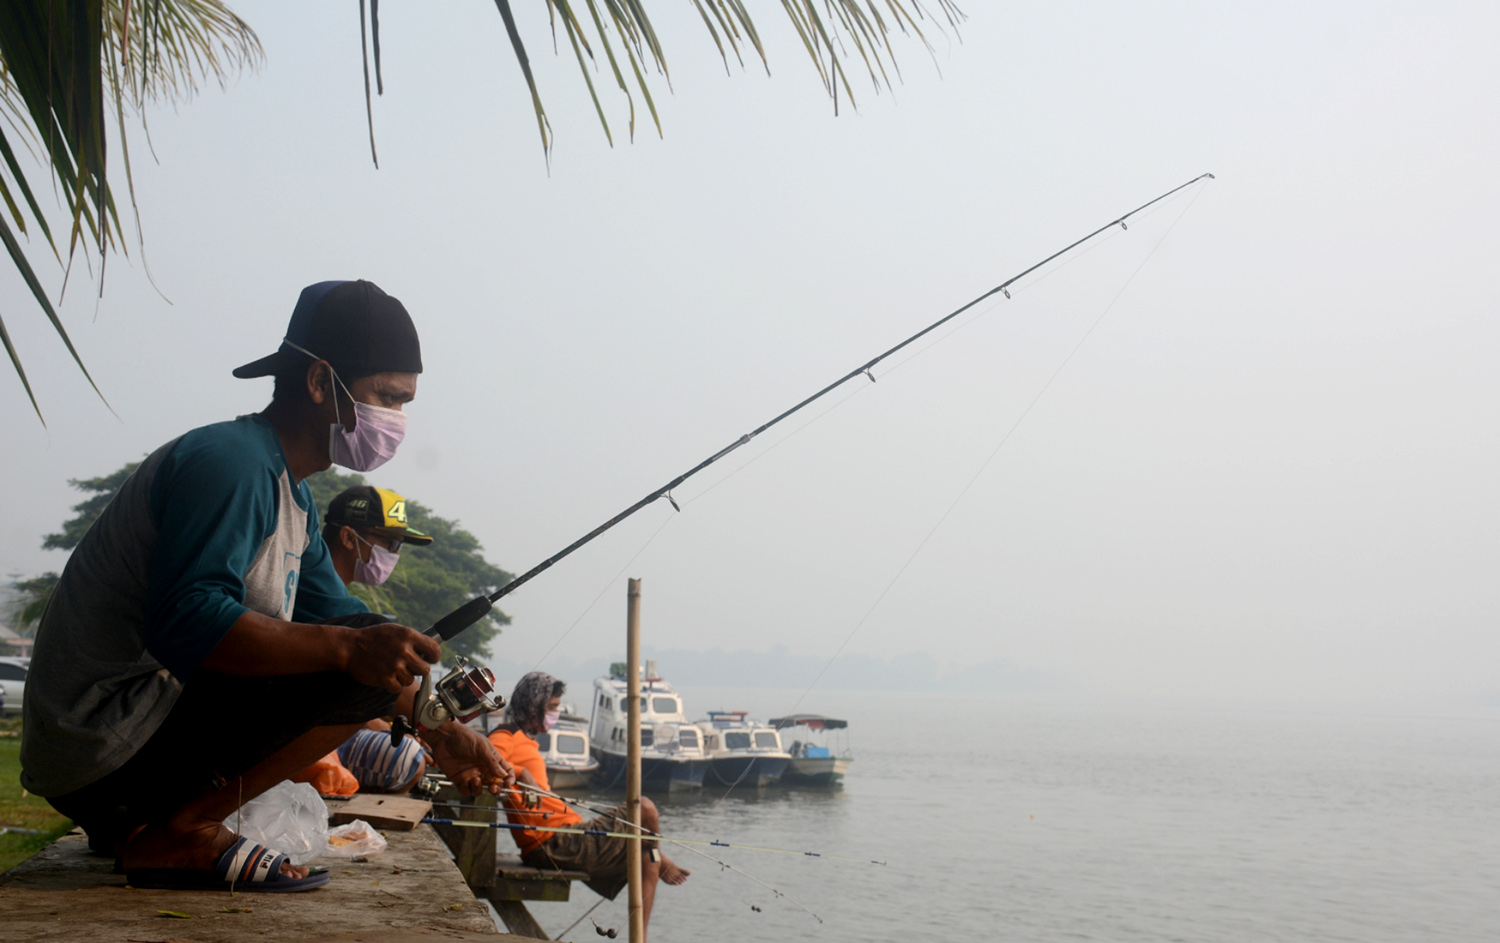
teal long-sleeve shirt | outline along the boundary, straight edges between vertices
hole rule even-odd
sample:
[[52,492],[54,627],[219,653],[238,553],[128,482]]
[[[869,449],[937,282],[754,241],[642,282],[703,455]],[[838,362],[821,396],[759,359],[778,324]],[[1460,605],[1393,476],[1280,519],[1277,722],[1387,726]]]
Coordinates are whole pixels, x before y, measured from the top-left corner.
[[23,784],[44,797],[68,793],[113,771],[138,750],[165,719],[182,687],[247,609],[288,621],[311,622],[367,610],[363,603],[349,595],[337,575],[319,531],[319,516],[306,483],[292,481],[276,432],[263,417],[253,415],[196,429],[153,452],[124,484],[72,554],[39,625],[25,698],[22,752]]

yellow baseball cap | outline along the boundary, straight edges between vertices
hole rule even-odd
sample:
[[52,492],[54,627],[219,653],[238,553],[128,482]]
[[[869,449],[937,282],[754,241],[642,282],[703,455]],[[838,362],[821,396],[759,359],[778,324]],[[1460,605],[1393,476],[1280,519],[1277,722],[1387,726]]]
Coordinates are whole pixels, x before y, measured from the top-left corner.
[[417,546],[432,544],[434,538],[409,528],[407,520],[406,500],[402,495],[386,489],[365,485],[348,488],[331,501],[325,519],[329,523],[368,529],[388,536],[402,538],[405,543]]

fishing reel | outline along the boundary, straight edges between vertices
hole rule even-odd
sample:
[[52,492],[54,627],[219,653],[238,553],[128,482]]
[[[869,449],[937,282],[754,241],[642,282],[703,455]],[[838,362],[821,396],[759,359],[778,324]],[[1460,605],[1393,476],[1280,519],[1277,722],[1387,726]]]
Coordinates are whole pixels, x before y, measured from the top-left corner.
[[404,716],[396,716],[391,726],[392,745],[398,747],[406,734],[421,734],[451,720],[466,723],[481,714],[496,711],[504,706],[504,698],[495,692],[495,675],[488,667],[472,663],[458,655],[455,667],[435,683],[430,673],[424,677],[414,699],[413,709],[415,725]]

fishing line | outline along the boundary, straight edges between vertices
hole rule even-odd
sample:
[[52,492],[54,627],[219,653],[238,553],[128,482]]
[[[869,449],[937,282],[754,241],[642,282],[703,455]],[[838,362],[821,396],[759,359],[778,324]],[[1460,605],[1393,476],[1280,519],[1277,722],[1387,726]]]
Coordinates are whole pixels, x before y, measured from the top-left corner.
[[[697,839],[667,836],[621,818],[615,812],[615,807],[602,808],[527,784],[518,783],[516,788],[501,791],[516,794],[524,792],[553,798],[601,816],[608,815],[619,824],[639,830],[631,833],[542,824],[527,824],[504,822],[485,822],[436,817],[424,818],[424,822],[462,827],[476,827],[516,831],[530,830],[624,838],[631,840],[657,839],[681,844],[760,851],[806,857],[874,864],[886,866],[886,861],[839,854],[725,842],[714,839]],[[465,809],[499,815],[513,811],[528,814],[539,814],[533,810],[448,802],[438,799],[432,804],[446,808]]]
[[605,902],[608,898],[601,897],[587,911],[559,934],[557,935],[556,939],[561,940],[584,920],[589,918],[593,911]]
[[1057,251],[961,306],[835,380],[709,456],[582,536],[548,558],[489,594],[476,597],[442,618],[428,630],[427,634],[446,641],[484,617],[496,602],[646,506],[664,497],[680,511],[671,491],[687,480],[776,425],[853,379],[863,376],[873,379],[872,371],[875,366],[995,295],[1009,295],[1009,287],[1115,226],[1127,228],[1127,220],[1200,181],[1212,178],[1212,174],[1202,174],[1139,206]]
[[[858,385],[848,394],[693,497],[682,501],[683,506],[691,505],[741,473],[845,404],[851,399],[869,389],[869,385]],[[670,515],[620,570],[607,582],[584,610],[532,666],[536,671],[594,608],[675,517]],[[998,308],[1002,299],[997,297],[991,304],[980,309],[945,333],[916,350],[884,371],[883,376],[890,376]],[[1027,291],[1117,238],[1123,230],[1110,229],[1105,236],[1035,279],[1005,293],[1003,300],[1010,300],[1012,295]],[[1170,199],[1141,213],[1143,219],[1148,218],[1178,198],[1174,193]]]
[[[945,342],[994,310],[1003,302],[1032,288],[1117,238],[1123,230],[1110,229],[1102,238],[1058,265],[981,309],[946,333],[918,349],[883,372],[881,377],[888,377],[940,344]],[[859,385],[850,393],[822,412],[690,499],[682,500],[684,506],[694,503],[766,456],[870,387],[866,385]],[[1174,194],[1171,199],[1140,213],[1142,219],[1147,219],[1180,197]]]
[[[793,897],[752,875],[689,844],[693,840],[670,838],[615,816],[613,808],[602,808],[591,805],[585,800],[573,799],[533,785],[518,782],[515,787],[504,791],[516,793],[523,791],[548,796],[598,815],[609,815],[621,824],[636,829],[636,833],[625,834],[620,836],[637,840],[649,837],[671,843],[684,850],[710,861],[747,879],[768,890],[775,896],[786,900],[823,923],[822,917]],[[709,846],[771,851],[807,857],[816,857],[863,862],[885,866],[888,862],[872,859],[864,859],[847,856],[745,846],[715,841],[698,842]],[[469,809],[496,814],[506,811],[498,807],[434,800],[434,804],[448,808]],[[469,827],[497,825],[501,823],[470,822]],[[554,829],[543,826],[540,831],[572,831],[565,829]],[[452,784],[433,776],[431,782]],[[448,824],[465,825],[463,821],[457,821],[445,820]],[[564,934],[582,921],[581,917]],[[511,831],[521,826],[511,826]]]
[[586,608],[539,659],[533,666],[533,670],[538,670],[540,666],[592,610],[621,577],[645,551],[662,531],[675,519],[676,514],[665,517],[661,524],[640,548],[603,587]]
[[[1005,301],[1034,287],[1041,282],[1118,237],[1119,231],[1111,229],[1104,237],[1043,275],[1017,288],[1005,297],[996,299],[989,305],[979,310],[967,319],[960,322],[945,334],[936,338],[885,370],[880,376],[888,377],[940,344],[945,342],[997,308]],[[692,504],[757,462],[776,449],[856,396],[870,389],[870,385],[859,385],[852,392],[810,420],[693,497],[682,502],[684,506]],[[1158,211],[1159,207],[1154,207],[1141,215],[1146,218]]]
[[793,714],[854,636],[867,621],[905,572],[998,454],[1002,448],[1082,347],[1171,233],[1205,189],[1201,187],[1168,227],[1098,316],[1007,431],[992,451],[891,580],[802,694],[787,714]]
[[849,861],[863,864],[888,865],[885,861],[828,853],[724,842],[714,839],[694,839],[663,835],[642,828],[641,832],[626,832],[547,825],[522,824],[507,822],[490,822],[425,816],[420,822],[427,824],[514,831],[530,830],[613,838],[638,841],[659,840],[676,844],[758,851],[802,857]]
[[[870,389],[873,383],[860,385],[829,407],[716,482],[691,499],[683,501],[684,506],[692,504],[754,464],[855,397]],[[913,360],[955,335],[974,322],[991,312],[1002,303],[1002,299],[997,299],[988,306],[980,310],[945,334],[934,340],[884,371],[881,376],[889,376]]]

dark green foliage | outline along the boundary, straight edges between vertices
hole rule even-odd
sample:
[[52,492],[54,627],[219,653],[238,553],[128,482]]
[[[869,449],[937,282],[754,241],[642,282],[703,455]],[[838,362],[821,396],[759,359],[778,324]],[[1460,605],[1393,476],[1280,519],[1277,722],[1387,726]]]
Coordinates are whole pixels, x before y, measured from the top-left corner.
[[43,549],[70,550],[77,546],[85,534],[125,481],[139,467],[140,462],[130,462],[108,475],[92,479],[69,479],[70,486],[78,490],[91,493],[91,497],[72,507],[76,515],[63,523],[62,532],[46,535],[43,542]]
[[13,603],[16,615],[16,630],[24,636],[40,619],[48,601],[59,579],[58,572],[49,572],[40,576],[15,582],[12,586],[18,597]]
[[[478,539],[455,521],[436,516],[430,509],[407,496],[408,526],[435,538],[431,546],[403,548],[400,562],[385,585],[376,589],[355,584],[350,588],[374,610],[393,615],[404,623],[423,631],[445,615],[481,593],[491,592],[514,577],[485,560]],[[493,613],[450,641],[445,648],[468,657],[488,657],[488,644],[511,619],[496,608]],[[338,493],[349,487],[370,483],[362,476],[328,470],[306,479],[321,513]]]

